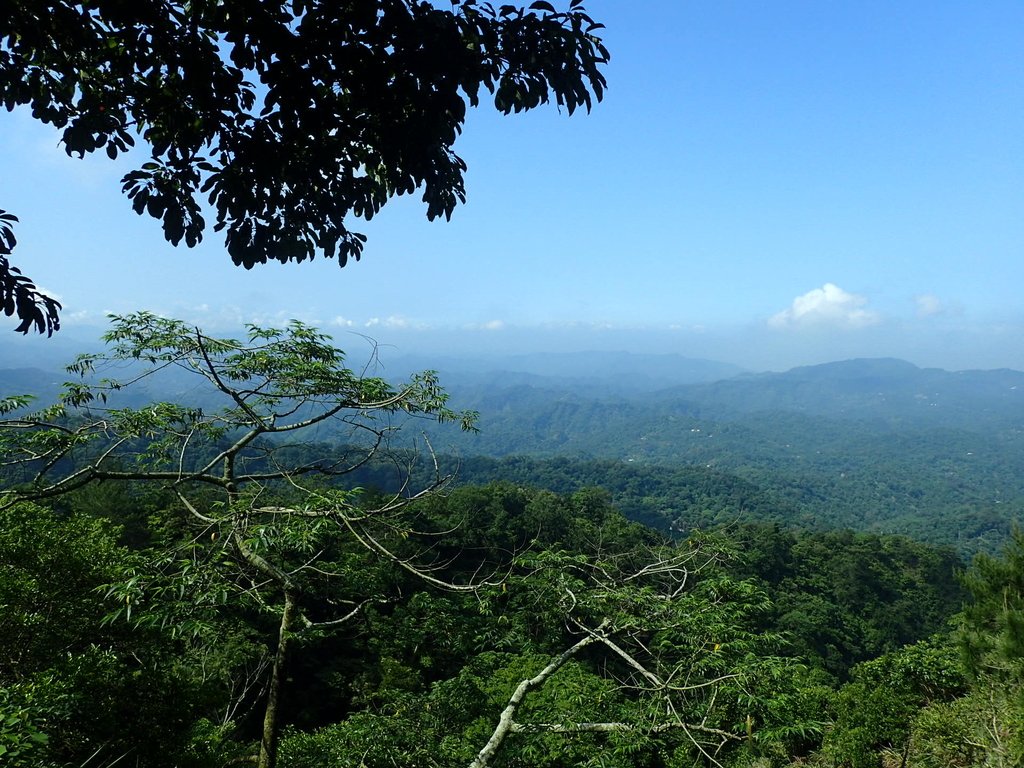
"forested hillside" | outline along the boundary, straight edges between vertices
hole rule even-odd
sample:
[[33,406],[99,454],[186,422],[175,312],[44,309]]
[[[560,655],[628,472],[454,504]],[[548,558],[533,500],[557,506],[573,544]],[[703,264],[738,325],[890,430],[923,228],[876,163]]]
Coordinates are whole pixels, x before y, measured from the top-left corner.
[[[717,370],[712,363],[679,358],[605,355],[518,359],[518,366],[533,373],[489,372],[484,363],[447,363],[453,372],[452,401],[479,412],[478,432],[466,433],[423,425],[447,470],[455,471],[459,483],[484,483],[500,479],[566,492],[589,486],[607,487],[616,505],[632,518],[663,529],[685,530],[733,521],[763,521],[821,529],[841,528],[908,535],[920,540],[955,546],[961,553],[994,552],[1006,541],[1013,524],[1024,512],[1024,374],[1013,371],[949,372],[923,369],[895,360],[863,360],[797,369],[781,374],[745,374],[715,382],[701,381],[668,389],[652,387],[670,375],[706,378]],[[197,407],[216,408],[222,395],[198,392],[179,376],[166,374],[128,392],[113,393],[114,402],[138,407],[154,399],[186,399]],[[62,375],[35,370],[0,370],[0,383],[12,392],[37,391],[43,400],[57,396]],[[388,487],[399,479],[368,467],[359,481]],[[321,428],[311,438],[326,444],[346,437]],[[569,388],[595,360],[600,363],[582,388]],[[621,383],[625,364],[639,365],[635,381]],[[307,452],[331,449],[306,445]]]
[[[955,555],[904,539],[846,534],[801,534],[753,525],[673,546],[649,530],[626,522],[598,492],[563,495],[506,485],[467,487],[424,503],[407,554],[430,547],[438,580],[467,583],[484,571],[490,584],[467,594],[418,584],[416,578],[331,535],[319,544],[337,550],[326,560],[344,564],[347,588],[310,606],[313,616],[329,617],[334,600],[373,598],[350,623],[297,633],[287,681],[280,692],[281,766],[469,765],[492,735],[515,687],[573,650],[570,659],[526,698],[492,764],[550,766],[601,765],[711,765],[675,720],[661,721],[655,713],[668,702],[708,753],[723,765],[784,765],[801,756],[820,766],[876,766],[881,755],[911,752],[912,765],[964,765],[992,750],[1015,755],[1014,670],[974,673],[960,665],[958,643],[973,643],[978,654],[1019,654],[1000,639],[1003,606],[981,601],[956,632],[948,622],[966,597],[954,578]],[[16,765],[111,763],[124,754],[140,765],[214,766],[246,757],[257,734],[275,636],[272,617],[256,603],[222,596],[202,558],[178,574],[169,553],[181,552],[183,511],[171,499],[105,490],[71,496],[54,511],[20,504],[3,512],[0,540],[5,614],[2,665],[7,723],[0,740]],[[990,561],[973,576],[990,591],[1019,577],[1019,548],[1014,560]],[[662,681],[683,673],[688,683],[677,692],[636,684],[634,661]],[[620,623],[604,648],[577,649],[585,626],[608,632],[607,616]],[[655,601],[659,589],[673,589],[676,614],[664,615]],[[219,552],[215,542],[195,542],[188,557]],[[144,545],[125,548],[121,517]],[[120,725],[126,720],[147,726],[145,739]],[[990,734],[976,717],[997,724]]]
[[[594,398],[554,387],[523,386],[454,389],[461,403],[481,411],[480,432],[472,435],[436,434],[434,444],[458,451],[471,478],[476,455],[581,458],[580,471],[594,478],[592,460],[605,459],[606,484],[629,513],[653,521],[652,506],[683,520],[683,525],[707,523],[708,516],[688,503],[679,505],[659,490],[695,467],[735,476],[772,500],[773,511],[763,518],[757,502],[746,511],[753,517],[815,526],[902,533],[933,542],[951,544],[966,552],[997,550],[1024,509],[1024,407],[1024,374],[1014,371],[944,371],[920,369],[902,361],[864,360],[798,369],[782,374],[743,375],[714,383],[694,384],[637,396]],[[645,493],[622,492],[635,471],[644,477]],[[515,459],[500,464],[504,476],[517,476]]]
[[[429,371],[397,384],[352,372],[326,336],[296,322],[287,329],[252,329],[247,343],[207,336],[183,324],[144,313],[116,320],[107,351],[78,359],[57,403],[39,410],[19,395],[0,400],[5,485],[0,498],[0,648],[0,755],[12,766],[217,766],[255,762],[292,768],[328,766],[551,766],[831,766],[836,768],[1012,766],[1023,758],[1021,683],[1024,535],[1007,528],[1020,494],[1011,470],[1016,442],[1010,426],[984,444],[981,432],[782,412],[723,415],[713,423],[667,393],[606,411],[608,402],[549,402],[548,435],[556,421],[565,440],[617,435],[618,442],[592,444],[595,457],[456,457],[430,448],[458,436],[449,428],[424,441],[420,429],[448,421],[473,429],[477,414],[461,411]],[[649,418],[638,454],[623,456],[629,419]],[[966,526],[1004,501],[985,530],[955,538],[950,525]],[[1005,549],[966,565],[965,549]],[[904,525],[918,537],[869,532]]]

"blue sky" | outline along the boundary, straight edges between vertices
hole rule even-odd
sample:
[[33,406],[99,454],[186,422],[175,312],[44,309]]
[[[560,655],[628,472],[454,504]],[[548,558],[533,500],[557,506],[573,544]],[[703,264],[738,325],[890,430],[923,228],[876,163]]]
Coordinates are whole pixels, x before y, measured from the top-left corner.
[[363,230],[370,238],[363,260],[342,270],[332,261],[241,270],[232,266],[215,233],[193,252],[164,244],[158,223],[134,215],[117,182],[128,167],[99,156],[81,161],[66,158],[53,132],[37,126],[26,113],[0,114],[0,206],[20,216],[15,263],[64,302],[67,334],[100,322],[105,313],[146,308],[219,329],[298,318],[320,324],[347,346],[348,332],[368,334],[407,353],[605,348],[671,352],[772,369],[855,356],[894,356],[945,368],[1024,367],[1024,8],[1022,2],[717,2],[588,0],[612,53],[607,98],[589,115],[566,116],[553,108],[508,118],[484,109],[472,113],[457,149],[468,163],[468,201],[449,222],[428,223],[418,199],[398,199]]

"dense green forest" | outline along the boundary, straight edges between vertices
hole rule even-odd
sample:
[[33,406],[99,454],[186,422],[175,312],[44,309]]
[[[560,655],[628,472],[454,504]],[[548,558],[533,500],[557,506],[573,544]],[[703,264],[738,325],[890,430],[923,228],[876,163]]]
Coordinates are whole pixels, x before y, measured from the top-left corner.
[[[403,440],[412,427],[450,421],[472,430],[476,414],[456,410],[431,372],[397,384],[352,373],[327,338],[298,323],[283,330],[253,328],[247,342],[213,338],[175,321],[142,314],[116,320],[105,352],[78,359],[59,403],[39,410],[23,396],[1,400],[5,490],[0,500],[0,756],[12,766],[219,766],[254,762],[266,766],[790,766],[1014,766],[1024,759],[1024,533],[1002,535],[999,551],[967,560],[955,546],[871,531],[865,517],[846,528],[809,515],[800,499],[755,473],[670,463],[510,457],[455,460]],[[193,401],[125,405],[124,392],[171,368],[195,380]]]
[[[1024,404],[1024,374],[1012,371],[945,372],[919,368],[898,361],[864,360],[664,389],[665,376],[689,372],[684,360],[605,355],[543,359],[546,369],[563,375],[529,374],[527,385],[516,372],[484,373],[462,369],[443,376],[456,403],[479,412],[478,431],[469,433],[424,423],[412,423],[410,433],[426,432],[446,473],[456,473],[456,482],[478,484],[500,479],[566,492],[593,485],[608,488],[616,505],[630,518],[669,531],[748,520],[824,530],[842,528],[902,535],[955,548],[967,558],[978,552],[996,553],[1024,513]],[[138,407],[152,400],[185,398],[198,407],[219,408],[216,396],[189,388],[181,376],[167,375],[111,397],[121,405]],[[8,392],[36,391],[44,398],[59,396],[60,374],[29,370],[0,371],[0,383]],[[294,448],[299,457],[336,450],[349,431],[321,425]],[[355,475],[355,483],[389,488],[402,481],[403,471],[370,464]],[[585,379],[566,375],[590,363],[602,363],[605,376]],[[641,367],[631,379],[620,374],[629,365],[650,365],[650,375]]]
[[[662,385],[669,374],[687,375],[685,361],[608,356],[544,359],[545,368],[563,376],[530,374],[526,384],[516,372],[484,373],[456,369],[451,375],[453,401],[479,412],[478,431],[470,433],[418,422],[412,429],[426,432],[446,471],[456,471],[458,482],[479,484],[501,479],[567,492],[590,485],[607,488],[626,516],[659,528],[681,530],[746,519],[827,530],[837,528],[899,534],[955,548],[968,558],[978,552],[997,553],[1024,509],[1024,404],[1024,374],[1012,371],[949,372],[921,369],[900,361],[864,360],[794,370],[783,374],[750,375],[665,389]],[[115,402],[136,408],[152,400],[186,398],[197,407],[220,407],[215,393],[198,392],[178,376],[168,375],[116,394]],[[37,392],[45,399],[59,396],[61,375],[28,369],[0,371],[0,383],[8,392]],[[347,438],[347,432],[324,425],[311,432],[296,450],[311,455]],[[401,474],[367,466],[356,482],[380,486],[400,482]],[[565,375],[595,361],[602,363],[605,376],[585,379]],[[628,365],[650,365],[650,375],[640,368],[630,380],[620,373]]]
[[781,374],[750,375],[647,392],[599,396],[558,386],[555,380],[525,384],[452,387],[459,402],[481,411],[480,433],[461,435],[432,431],[433,443],[462,455],[460,474],[477,482],[487,476],[473,473],[480,455],[503,460],[490,466],[509,479],[519,479],[521,458],[578,460],[569,471],[560,460],[529,469],[553,476],[586,475],[590,483],[609,487],[625,512],[654,525],[664,515],[685,526],[716,521],[717,508],[694,511],[692,489],[698,468],[709,470],[707,483],[722,484],[721,475],[732,476],[748,508],[730,508],[728,515],[824,528],[842,527],[905,535],[939,544],[950,544],[966,555],[997,551],[1024,513],[1024,422],[1024,374],[1013,371],[936,371],[893,360],[860,360],[797,369]]
[[[480,588],[464,593],[429,585],[338,535],[321,539],[349,582],[338,589],[320,583],[311,612],[324,617],[338,605],[369,599],[358,617],[337,628],[313,626],[296,634],[282,694],[279,765],[468,765],[489,740],[513,692],[601,625],[624,656],[600,647],[583,649],[525,699],[493,765],[785,765],[797,759],[816,765],[878,766],[887,755],[909,755],[908,765],[1013,765],[1020,757],[1020,633],[1024,539],[1018,535],[1006,557],[980,560],[959,584],[954,553],[902,538],[850,533],[803,533],[753,525],[673,542],[621,516],[598,489],[568,495],[500,484],[464,487],[410,509],[419,531],[403,541],[409,554],[430,548],[433,575],[447,583],[468,583],[486,568]],[[209,572],[219,544],[187,538],[186,513],[166,495],[92,489],[68,496],[54,510],[21,502],[4,510],[0,538],[2,573],[4,750],[10,765],[111,765],[124,755],[133,765],[223,765],[254,753],[277,634],[273,614]]]
[[[617,506],[631,519],[667,531],[680,531],[744,521],[755,521],[822,530],[844,528],[881,533],[895,533],[956,549],[967,558],[978,552],[996,552],[1008,538],[1014,521],[1024,514],[1024,482],[1016,468],[1024,459],[1015,444],[1004,450],[996,443],[983,451],[978,441],[957,433],[901,434],[881,439],[869,436],[858,440],[846,426],[831,441],[822,422],[802,423],[787,434],[785,427],[791,416],[776,414],[765,418],[761,429],[757,419],[721,426],[709,440],[715,443],[695,464],[693,458],[638,460],[514,454],[500,457],[446,455],[437,457],[444,467],[457,474],[457,482],[480,483],[500,479],[567,492],[587,486],[600,486],[609,490]],[[376,487],[393,487],[401,475],[392,468],[381,464],[362,467],[355,475],[360,483]],[[792,444],[814,437],[829,445],[794,458]],[[329,444],[309,444],[298,453],[337,450]],[[780,438],[794,441],[779,446]]]

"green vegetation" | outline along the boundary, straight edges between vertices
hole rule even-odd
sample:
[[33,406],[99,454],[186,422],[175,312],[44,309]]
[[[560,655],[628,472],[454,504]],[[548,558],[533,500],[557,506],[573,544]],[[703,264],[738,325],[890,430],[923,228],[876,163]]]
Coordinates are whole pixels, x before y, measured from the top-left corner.
[[[0,520],[0,759],[13,766],[282,766],[566,767],[813,766],[841,768],[1014,766],[1024,759],[1024,533],[1014,532],[1001,555],[981,555],[965,572],[956,551],[900,536],[793,527],[800,507],[744,478],[702,466],[667,472],[654,464],[568,460],[466,460],[465,475],[506,480],[453,487],[444,458],[401,446],[402,425],[454,420],[471,429],[474,414],[453,411],[435,376],[428,371],[399,386],[353,372],[326,337],[298,323],[283,330],[254,328],[244,340],[216,338],[172,320],[142,314],[114,320],[106,353],[79,358],[59,403],[31,413],[26,397],[7,397],[0,428],[5,474]],[[182,402],[150,402],[132,392],[164,379],[189,395]],[[617,498],[628,501],[658,528],[626,519]],[[346,429],[345,447],[321,441]]]
[[625,513],[652,525],[685,529],[741,519],[825,529],[840,528],[907,535],[919,540],[956,547],[964,555],[998,551],[1024,513],[1024,401],[1024,374],[1012,371],[962,372],[929,371],[896,361],[851,361],[776,374],[743,377],[636,396],[592,398],[564,389],[520,386],[458,389],[460,402],[481,412],[478,435],[436,437],[434,443],[463,455],[459,476],[472,483],[499,477],[526,483],[534,472],[546,477],[542,485],[567,489],[581,483],[606,486]]
[[[997,768],[1024,765],[1024,533],[1012,525],[1024,508],[1021,375],[1007,371],[953,377],[895,361],[857,361],[651,393],[636,385],[600,400],[524,386],[467,393],[472,410],[456,411],[432,370],[399,384],[355,371],[325,335],[296,321],[284,329],[250,327],[244,339],[218,338],[179,322],[143,313],[115,318],[104,353],[79,357],[56,401],[35,410],[30,392],[0,398],[0,763],[18,768],[308,767],[715,768]],[[486,90],[504,115],[553,102],[571,112],[603,98],[608,53],[581,1],[495,6],[473,0],[328,3],[321,0],[94,3],[6,3],[0,35],[0,101],[60,130],[67,154],[120,156],[139,142],[149,157],[121,180],[136,213],[157,219],[172,244],[198,245],[212,213],[230,258],[240,266],[328,257],[359,260],[365,240],[350,220],[372,218],[395,196],[421,191],[428,218],[449,217],[465,197],[465,164],[453,149],[468,112]],[[0,307],[22,333],[58,331],[61,306],[12,265],[16,217],[0,209]],[[410,423],[426,432],[405,443]]]
[[[428,583],[458,589],[435,578],[393,542],[410,528],[402,513],[409,502],[438,488],[443,478],[410,496],[382,499],[378,505],[357,505],[353,493],[324,486],[320,479],[338,477],[374,456],[393,428],[388,417],[403,412],[471,426],[472,415],[452,412],[432,373],[422,373],[398,389],[377,378],[362,378],[343,366],[344,356],[321,335],[296,322],[284,330],[250,327],[247,342],[212,337],[179,322],[144,313],[116,319],[106,337],[110,354],[82,356],[68,369],[85,380],[66,384],[61,404],[0,424],[0,444],[11,465],[15,498],[42,499],[62,496],[98,482],[159,484],[190,517],[193,528],[147,568],[127,569],[107,593],[118,606],[109,619],[160,624],[174,634],[207,635],[221,605],[245,605],[272,618],[278,627],[265,709],[259,765],[274,766],[278,734],[278,702],[292,638],[297,632],[341,625],[377,596],[353,590],[353,582],[362,579],[341,541],[347,537],[363,550],[414,572]],[[340,425],[368,438],[363,452],[290,466],[277,458],[281,443],[268,441],[312,430],[325,423]],[[206,409],[171,403],[148,404],[140,408],[114,408],[107,403],[110,395],[168,372],[187,375],[223,405]],[[88,379],[98,373],[122,372],[121,378]],[[140,616],[140,605],[154,604],[148,615]],[[22,401],[16,397],[5,405],[16,408]]]

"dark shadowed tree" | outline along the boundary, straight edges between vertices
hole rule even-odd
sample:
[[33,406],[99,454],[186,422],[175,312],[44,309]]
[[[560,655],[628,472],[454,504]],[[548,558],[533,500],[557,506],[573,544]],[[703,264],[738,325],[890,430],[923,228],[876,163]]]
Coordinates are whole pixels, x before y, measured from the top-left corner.
[[[209,0],[184,2],[175,0],[0,0],[0,98],[8,111],[24,104],[36,119],[61,129],[65,152],[81,157],[102,149],[112,160],[142,141],[149,157],[121,180],[135,212],[161,220],[166,240],[191,247],[202,240],[210,213],[234,263],[248,267],[271,260],[300,261],[322,254],[344,263],[361,255],[366,237],[349,228],[350,216],[370,220],[391,197],[421,191],[428,218],[449,217],[465,196],[465,163],[453,150],[469,106],[478,106],[484,91],[502,114],[527,110],[552,101],[570,113],[603,98],[607,52],[581,0],[571,0],[563,11],[544,1],[496,6],[469,0],[434,3],[421,0]],[[23,331],[40,326],[33,305],[49,315],[57,306],[31,290],[15,306]],[[5,263],[0,283],[8,293],[18,285]]]

